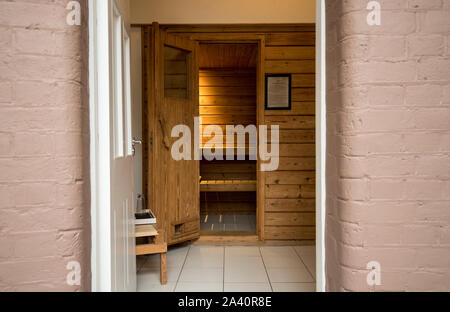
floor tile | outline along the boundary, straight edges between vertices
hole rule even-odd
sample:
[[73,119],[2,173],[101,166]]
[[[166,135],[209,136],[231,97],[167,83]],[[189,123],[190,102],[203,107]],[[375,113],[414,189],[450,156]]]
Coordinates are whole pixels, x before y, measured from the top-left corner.
[[313,255],[315,256],[316,252],[315,246],[294,246],[294,248],[300,256]]
[[216,282],[223,282],[223,268],[183,268],[179,280],[179,282]]
[[143,256],[137,256],[136,259],[136,268],[138,273],[139,271],[146,262],[147,261],[147,257]]
[[222,247],[218,247],[196,246],[192,246],[187,255],[186,262],[185,260],[184,268],[223,268],[224,248]]
[[261,257],[259,257],[243,256],[243,257],[235,255],[230,255],[225,257],[225,269],[238,269],[241,267],[246,267],[263,268],[264,270],[264,263]]
[[225,283],[224,286],[224,291],[227,292],[272,292],[272,290],[269,283]]
[[280,255],[287,256],[295,256],[297,255],[294,249],[290,246],[272,246],[268,247],[261,247],[261,253],[263,257],[268,256],[282,256]]
[[160,283],[144,283],[140,282],[142,283],[138,283],[137,291],[140,292],[172,292],[175,290],[176,282],[169,282],[165,285],[161,285]]
[[176,285],[175,292],[222,292],[223,290],[223,283],[201,282],[202,283],[186,282],[180,282]]
[[297,283],[308,282],[314,282],[313,278],[306,268],[267,268],[267,272],[269,276],[271,283],[294,283],[299,282]]
[[[168,250],[167,257],[167,266],[170,267],[181,267],[184,263],[189,249],[188,245],[184,247],[179,247],[171,248]],[[158,254],[154,254],[156,255],[151,255],[147,256],[147,261],[142,267],[142,268],[149,267],[159,267],[160,265],[160,255]]]
[[267,268],[293,268],[304,267],[303,263],[298,255],[282,255],[284,254],[278,255],[272,255],[272,254],[267,256],[263,256],[263,260],[266,267]]
[[268,292],[272,291],[292,292],[315,291],[314,275],[315,271],[315,246],[266,246],[262,247],[250,246],[229,246],[225,247],[211,246],[182,246],[168,249],[168,285],[160,285],[159,255],[141,257],[137,258],[137,265],[140,269],[137,276],[138,291],[160,292],[183,291],[195,292],[212,291],[243,292]]
[[315,292],[316,290],[316,284],[314,283],[272,283],[272,287],[274,292]]
[[232,257],[261,257],[259,247],[247,246],[249,247],[241,246],[228,246],[226,247],[225,248],[225,258]]
[[315,279],[316,273],[316,251],[314,246],[296,246],[295,249],[310,272],[314,277]]
[[[254,262],[244,262],[240,261],[240,262],[235,261],[231,262],[226,262],[224,272],[225,282],[236,283],[234,282],[243,283],[263,283],[268,282],[267,274],[263,264],[261,263],[259,266],[257,260],[254,260]],[[247,258],[250,259],[255,259],[253,258]]]
[[[160,281],[160,268],[158,267],[151,267],[147,268],[142,268],[137,277],[138,285],[140,282],[145,283],[159,283]],[[168,267],[167,270],[167,281],[170,282],[175,282],[177,281],[181,271],[181,267]]]

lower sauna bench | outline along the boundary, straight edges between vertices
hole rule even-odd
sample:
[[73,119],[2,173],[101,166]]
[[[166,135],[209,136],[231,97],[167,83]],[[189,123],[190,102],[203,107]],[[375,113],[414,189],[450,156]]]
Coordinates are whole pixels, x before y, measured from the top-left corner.
[[200,206],[201,222],[200,227],[202,235],[255,235],[256,231],[256,181],[248,180],[222,181],[202,181],[201,188]]
[[249,192],[256,191],[256,180],[208,180],[200,182],[200,191],[203,192]]

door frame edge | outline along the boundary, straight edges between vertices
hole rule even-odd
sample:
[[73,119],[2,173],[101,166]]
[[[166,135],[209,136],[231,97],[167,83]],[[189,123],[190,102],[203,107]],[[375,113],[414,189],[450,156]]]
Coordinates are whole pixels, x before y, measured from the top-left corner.
[[91,224],[91,290],[95,292],[112,291],[112,278],[111,221],[110,203],[110,154],[109,103],[111,96],[111,88],[112,74],[110,66],[110,44],[111,46],[109,23],[112,1],[101,1],[89,2],[89,106],[90,146],[90,172],[91,200],[90,204]]
[[326,292],[326,260],[325,232],[326,222],[325,218],[326,214],[326,21],[325,0],[316,0],[316,292]]

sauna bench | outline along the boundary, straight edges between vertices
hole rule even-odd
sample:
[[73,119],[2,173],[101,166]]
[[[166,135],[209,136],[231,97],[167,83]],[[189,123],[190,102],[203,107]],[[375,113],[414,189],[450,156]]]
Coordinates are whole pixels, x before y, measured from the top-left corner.
[[200,182],[200,191],[203,192],[249,192],[256,191],[256,180],[206,180]]

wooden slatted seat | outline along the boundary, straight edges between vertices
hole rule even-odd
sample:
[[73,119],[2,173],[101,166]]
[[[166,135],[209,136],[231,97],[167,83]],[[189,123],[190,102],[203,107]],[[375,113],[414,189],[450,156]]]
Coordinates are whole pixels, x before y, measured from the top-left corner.
[[256,191],[256,180],[206,180],[200,182],[200,191],[203,192],[249,192]]

